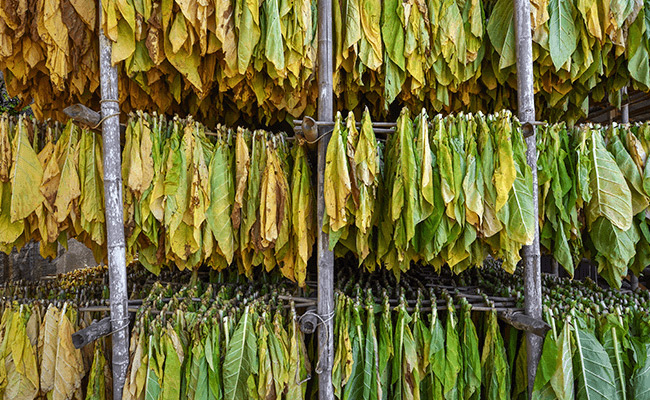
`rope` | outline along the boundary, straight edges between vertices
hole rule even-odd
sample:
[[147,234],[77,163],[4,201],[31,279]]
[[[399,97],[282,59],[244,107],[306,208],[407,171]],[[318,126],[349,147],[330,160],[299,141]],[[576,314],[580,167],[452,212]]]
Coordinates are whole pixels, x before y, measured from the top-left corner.
[[310,141],[305,138],[303,138],[304,142],[308,143],[309,144],[314,144],[318,142],[324,137],[327,135],[330,135],[333,131],[333,129],[329,131],[324,133],[318,137],[318,138],[313,141]]
[[97,124],[90,129],[93,130],[94,130],[98,128],[103,122],[109,118],[117,116],[118,116],[121,114],[118,112],[106,116],[101,119]]
[[[123,322],[126,321],[126,323],[122,326],[114,330],[109,333],[109,336],[122,331],[126,329],[130,324],[130,319],[127,315],[127,317],[125,317],[121,320]],[[116,322],[121,321],[119,320],[111,318],[111,325],[112,327],[114,322]]]
[[[319,314],[311,310],[307,310],[303,315],[299,317],[299,324],[303,318],[307,315],[313,315],[320,321],[317,325],[317,327],[324,325],[326,326],[327,340],[329,344],[331,336],[330,328],[328,330],[326,324],[334,319],[336,313],[333,311],[324,318]],[[320,375],[324,372],[322,368],[321,363],[323,356],[324,349],[319,350],[319,359],[315,369],[316,373]],[[329,351],[328,354],[329,357]]]

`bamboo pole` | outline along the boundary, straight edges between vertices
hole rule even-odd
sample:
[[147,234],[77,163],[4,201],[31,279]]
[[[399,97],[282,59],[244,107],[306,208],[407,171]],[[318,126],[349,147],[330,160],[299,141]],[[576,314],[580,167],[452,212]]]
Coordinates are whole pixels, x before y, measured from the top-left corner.
[[127,303],[128,299],[127,288],[123,212],[120,140],[118,82],[117,69],[111,63],[112,44],[104,34],[101,23],[101,0],[99,0],[100,20],[99,50],[102,128],[105,206],[105,214],[107,237],[109,283],[110,293],[110,308],[112,339],[113,398],[117,400],[121,399],[129,362],[129,340]]
[[[531,34],[530,3],[526,0],[514,0],[514,14],[517,60],[518,107],[520,119],[522,123],[535,121],[535,114],[533,80],[532,35]],[[526,150],[527,162],[532,169],[533,179],[533,220],[535,236],[532,244],[522,249],[524,266],[525,300],[525,314],[531,317],[542,319],[542,301],[538,213],[537,166],[536,136],[534,126],[528,126],[532,134],[526,137],[527,151]],[[527,331],[527,363],[529,398],[531,397],[538,363],[541,356],[543,339]]]
[[[318,295],[317,310],[320,317],[318,334],[319,354],[316,371],[319,375],[319,400],[334,400],[334,394],[332,382],[332,370],[334,354],[333,331],[334,295],[334,257],[333,252],[329,250],[329,236],[322,231],[323,219],[325,211],[324,192],[324,174],[326,158],[326,151],[330,136],[326,134],[328,128],[323,126],[319,129],[320,135],[325,135],[318,143],[317,181],[317,225],[319,232],[317,241]],[[318,83],[319,87],[318,102],[318,121],[333,121],[333,79],[332,0],[318,0]]]

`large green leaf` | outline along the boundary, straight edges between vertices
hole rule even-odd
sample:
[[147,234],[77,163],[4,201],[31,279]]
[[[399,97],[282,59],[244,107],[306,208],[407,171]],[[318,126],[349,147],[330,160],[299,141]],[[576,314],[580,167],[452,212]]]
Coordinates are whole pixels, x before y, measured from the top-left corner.
[[588,221],[591,225],[600,216],[606,217],[619,229],[626,230],[630,228],[632,220],[631,194],[624,176],[612,156],[604,147],[599,131],[592,131],[589,146],[589,153],[592,164],[590,176],[591,200],[588,205],[587,210]]
[[627,390],[626,386],[627,382],[627,378],[625,374],[625,363],[627,360],[621,341],[625,335],[629,333],[622,325],[615,314],[609,314],[604,318],[603,329],[601,340],[603,347],[607,353],[614,372],[616,388],[616,399],[626,400],[627,396],[626,394]]
[[468,399],[477,398],[480,392],[481,380],[481,363],[479,349],[479,344],[475,326],[472,320],[469,306],[467,306],[463,312],[463,317],[461,331],[461,346],[463,350],[463,369],[464,379],[463,398]]
[[367,304],[366,326],[364,350],[364,363],[363,390],[363,399],[377,399],[380,393],[379,358],[379,350],[377,334],[374,315],[374,301],[370,295]]
[[550,0],[548,8],[550,17],[549,26],[549,37],[550,55],[556,70],[560,70],[565,63],[570,60],[572,55],[577,48],[577,44],[579,31],[575,24],[575,9],[571,0]]
[[615,226],[608,219],[601,217],[596,220],[591,227],[590,234],[591,239],[598,253],[595,258],[599,266],[599,272],[608,282],[613,287],[619,288],[621,284],[621,277],[627,273],[627,268],[630,261],[634,256],[636,251],[635,244],[640,240],[635,226],[627,230],[622,230]]
[[616,397],[616,392],[614,372],[608,356],[603,347],[592,333],[582,329],[576,325],[574,329],[576,347],[575,360],[575,375],[577,375],[578,387],[576,399],[580,400],[610,400]]
[[501,334],[498,325],[496,311],[494,309],[486,315],[486,327],[485,340],[481,359],[482,377],[482,382],[484,389],[483,395],[489,400],[497,399],[502,400],[509,398],[511,382],[509,366],[508,365],[506,352]]
[[247,382],[251,374],[258,369],[256,339],[253,321],[254,314],[247,306],[227,347],[223,367],[223,374],[224,396],[224,400],[237,400],[247,398],[248,394]]
[[458,379],[463,367],[462,361],[462,356],[459,337],[456,328],[457,323],[455,317],[452,307],[448,307],[448,314],[445,328],[446,342],[446,347],[445,368],[443,384],[444,390],[444,395],[446,400],[451,400],[460,398],[462,388],[458,388]]
[[650,344],[647,343],[643,346],[646,353],[645,356],[645,363],[637,369],[631,379],[630,383],[635,400],[646,400],[650,399]]
[[574,393],[574,378],[572,360],[573,351],[572,350],[570,323],[567,319],[557,341],[558,350],[555,365],[555,370],[552,375],[550,381],[552,387],[558,399],[559,400],[569,400],[573,399]]
[[487,30],[490,40],[501,57],[498,68],[501,69],[514,65],[516,61],[515,38],[514,9],[514,5],[513,1],[507,0],[498,0],[488,21]]
[[232,262],[235,248],[234,235],[231,218],[232,206],[234,199],[233,169],[229,161],[228,146],[224,141],[220,140],[215,147],[209,167],[210,199],[210,204],[206,211],[206,220],[228,264]]

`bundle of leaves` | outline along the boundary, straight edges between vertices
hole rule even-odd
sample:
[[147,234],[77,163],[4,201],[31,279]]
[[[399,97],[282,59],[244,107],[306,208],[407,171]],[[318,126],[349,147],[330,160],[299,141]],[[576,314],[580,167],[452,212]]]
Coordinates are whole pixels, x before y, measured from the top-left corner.
[[472,307],[465,299],[455,300],[445,291],[443,300],[437,300],[435,291],[431,289],[429,306],[421,306],[423,299],[422,291],[418,293],[416,302],[407,301],[403,293],[396,304],[385,294],[380,295],[372,290],[363,293],[357,289],[357,294],[350,297],[342,293],[337,293],[335,320],[335,353],[333,375],[334,392],[337,398],[385,398],[486,399],[526,398],[526,356],[525,335],[510,326],[502,330],[497,321],[496,309],[486,312],[472,312]]
[[525,157],[526,148],[519,122],[508,111],[488,116],[481,114],[437,116],[430,121],[424,110],[412,121],[408,109],[403,109],[394,131],[382,147],[377,143],[368,113],[364,115],[360,135],[356,130],[352,112],[344,125],[338,113],[328,149],[325,176],[325,193],[326,215],[323,228],[330,235],[330,246],[339,256],[351,252],[371,271],[377,266],[384,266],[396,274],[408,270],[413,262],[433,266],[438,272],[445,263],[456,273],[481,264],[488,254],[505,259],[504,268],[514,272],[521,247],[532,242],[534,237],[532,183],[532,174]]
[[33,301],[24,304],[8,301],[2,301],[2,318],[0,324],[0,330],[3,338],[0,344],[0,359],[2,367],[2,380],[0,380],[0,394],[1,398],[22,399],[50,398],[57,399],[78,399],[89,398],[101,400],[112,398],[110,362],[106,362],[105,354],[110,354],[110,350],[103,339],[81,349],[75,349],[72,342],[72,333],[89,325],[92,321],[90,313],[81,313],[77,311],[77,304],[67,302],[61,303]]
[[539,181],[541,243],[565,269],[572,276],[575,264],[583,257],[589,257],[598,263],[599,272],[612,287],[620,288],[621,277],[627,275],[628,269],[639,275],[650,262],[650,232],[648,228],[648,209],[650,197],[646,168],[649,126],[645,123],[633,125],[615,125],[608,127],[585,125],[567,129],[564,124],[550,125],[538,129],[538,165]]
[[[650,376],[650,349],[648,315],[650,308],[650,297],[648,291],[624,292],[614,289],[600,287],[592,281],[581,282],[544,275],[542,281],[544,309],[544,318],[552,327],[546,336],[534,386],[533,399],[607,398],[626,399],[644,399],[647,395],[647,383]],[[485,290],[493,290],[499,294],[524,298],[522,270],[512,276],[497,268],[487,268],[481,271],[476,283]]]
[[[310,167],[304,142],[298,140],[290,146],[284,134],[274,134],[263,131],[233,130],[218,125],[215,133],[206,132],[204,127],[190,119],[166,121],[164,117],[139,113],[129,118],[122,158],[124,217],[128,262],[138,261],[157,274],[164,265],[195,269],[204,263],[220,271],[235,262],[242,273],[252,278],[253,268],[262,265],[269,271],[278,265],[286,277],[304,286],[307,263],[311,255],[315,238],[315,203]],[[98,262],[106,259],[102,154],[100,136],[69,122],[63,129],[57,124],[42,126],[23,117],[13,119],[4,115],[0,120],[0,177],[2,201],[0,205],[0,250],[8,252],[30,240],[41,241],[41,255],[55,257],[58,243],[65,245],[68,237],[74,237],[92,249]]]
[[291,2],[268,1],[243,3],[229,0],[200,2],[107,0],[102,2],[102,9],[97,11],[97,2],[92,0],[72,1],[63,0],[30,2],[21,0],[0,5],[0,69],[4,71],[10,95],[19,97],[27,104],[33,99],[33,111],[38,118],[65,118],[61,112],[65,106],[78,102],[88,104],[99,101],[99,62],[98,41],[100,12],[103,31],[112,43],[112,62],[118,66],[121,110],[127,111],[144,109],[168,114],[183,113],[195,115],[211,127],[219,120],[232,124],[240,119],[271,123],[313,112],[316,95],[315,73],[316,43],[316,2],[310,0]]
[[[283,292],[267,284],[261,291],[251,290],[252,285],[236,286],[223,285],[217,290],[191,285],[177,291],[157,285],[152,290],[139,309],[131,338],[129,370],[124,388],[124,399],[216,399],[304,399],[308,381],[311,375],[311,365],[303,335],[301,331],[293,302],[284,306],[277,296]],[[160,298],[171,296],[168,303],[163,303]]]

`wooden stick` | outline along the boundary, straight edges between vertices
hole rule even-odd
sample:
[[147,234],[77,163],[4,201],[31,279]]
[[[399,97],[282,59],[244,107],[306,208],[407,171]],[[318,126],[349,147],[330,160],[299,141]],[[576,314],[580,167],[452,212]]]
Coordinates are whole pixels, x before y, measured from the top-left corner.
[[[519,119],[524,126],[524,134],[527,147],[526,154],[527,163],[532,171],[532,188],[538,188],[536,138],[534,126],[526,126],[526,123],[535,122],[535,110],[533,80],[533,64],[530,4],[529,0],[514,0],[514,16],[516,51],[518,110]],[[534,234],[533,244],[522,247],[522,254],[524,269],[525,310],[527,315],[533,318],[542,319],[541,261],[539,232],[538,205],[538,191],[533,189],[533,211],[528,222]],[[541,355],[543,339],[529,332],[527,332],[527,354],[528,390],[529,396],[532,395],[537,368]]]
[[[109,281],[111,308],[112,351],[113,391],[113,399],[121,399],[129,362],[129,339],[127,303],[128,298],[127,287],[122,188],[119,113],[118,77],[116,67],[112,65],[112,44],[103,32],[101,19],[103,13],[99,11],[100,17],[99,50],[102,128],[104,177],[105,209],[105,216],[107,237]],[[101,0],[98,1],[98,10],[102,10]]]

